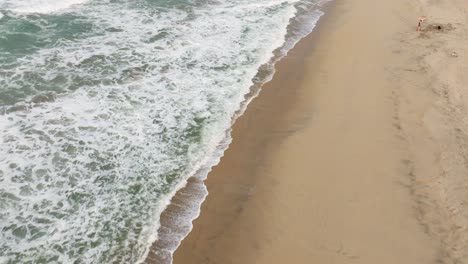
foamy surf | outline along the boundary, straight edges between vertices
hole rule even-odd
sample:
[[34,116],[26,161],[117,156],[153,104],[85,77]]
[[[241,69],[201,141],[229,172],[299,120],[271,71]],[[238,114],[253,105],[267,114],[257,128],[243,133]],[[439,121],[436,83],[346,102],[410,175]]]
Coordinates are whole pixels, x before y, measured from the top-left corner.
[[[0,210],[0,251],[4,252],[2,261],[8,263],[26,262],[47,263],[104,263],[115,262],[136,263],[144,259],[152,242],[158,238],[159,217],[176,191],[185,185],[188,178],[196,174],[203,178],[218,160],[230,139],[227,133],[236,115],[241,113],[251,98],[252,87],[260,85],[271,77],[273,64],[302,37],[309,32],[320,15],[318,3],[296,0],[284,1],[280,0],[203,2],[139,1],[133,2],[94,0],[64,13],[53,12],[36,16],[15,16],[13,9],[0,7],[6,15],[0,25],[0,105],[4,112],[0,116]],[[181,218],[186,219],[184,232],[173,236],[172,246],[161,250],[171,254],[191,228],[191,222],[198,214],[203,195],[194,198],[188,214]],[[307,28],[299,21],[301,17],[310,22]]]
[[0,8],[19,13],[26,13],[24,14],[33,13],[37,13],[46,14],[60,11],[65,10],[72,7],[76,5],[83,4],[90,0],[5,0],[0,3]]
[[[193,176],[193,180],[189,186],[180,191],[174,201],[170,201],[175,205],[164,212],[168,219],[166,225],[160,227],[157,240],[152,246],[145,256],[137,263],[158,263],[173,264],[173,255],[185,237],[189,234],[193,227],[192,222],[201,214],[200,210],[201,206],[208,194],[208,190],[204,184],[206,178],[212,167],[216,165],[231,142],[230,129],[226,131],[225,139],[219,144],[217,149],[211,159]],[[237,118],[242,115],[251,101],[258,96],[262,85],[271,80],[275,72],[274,65],[280,60],[303,38],[312,32],[321,16],[325,14],[319,9],[329,1],[321,1],[313,3],[305,3],[296,5],[297,11],[296,15],[289,21],[288,28],[283,44],[273,51],[273,55],[268,62],[260,67],[264,70],[259,70],[252,84],[250,93],[241,104],[239,109],[233,117],[232,122],[234,123]],[[265,73],[264,69],[268,69]]]

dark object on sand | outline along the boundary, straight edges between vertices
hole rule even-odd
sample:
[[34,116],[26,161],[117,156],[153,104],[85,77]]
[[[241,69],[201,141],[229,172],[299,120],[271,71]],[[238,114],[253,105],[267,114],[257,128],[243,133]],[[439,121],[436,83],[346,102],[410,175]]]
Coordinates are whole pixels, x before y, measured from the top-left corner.
[[439,25],[438,27],[437,25],[437,29],[440,30],[443,28]]

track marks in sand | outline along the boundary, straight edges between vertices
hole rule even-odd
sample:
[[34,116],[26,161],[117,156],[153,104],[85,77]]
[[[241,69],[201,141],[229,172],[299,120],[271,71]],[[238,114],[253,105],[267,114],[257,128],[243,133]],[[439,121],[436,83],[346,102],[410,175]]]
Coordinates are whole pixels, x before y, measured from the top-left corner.
[[361,257],[358,255],[350,252],[352,251],[347,248],[345,248],[345,247],[341,241],[339,241],[338,245],[333,247],[334,246],[329,246],[323,245],[319,248],[321,249],[330,252],[330,253],[338,255],[345,258],[349,260],[357,260]]
[[440,246],[437,263],[456,264],[468,263],[468,177],[468,105],[468,93],[466,89],[468,83],[466,59],[468,39],[466,34],[468,21],[464,9],[455,8],[463,3],[459,0],[454,0],[444,3],[423,3],[425,13],[431,14],[430,23],[424,25],[421,34],[410,31],[401,33],[394,38],[402,47],[394,52],[395,56],[408,57],[408,61],[402,61],[400,66],[389,71],[390,77],[397,84],[393,96],[396,112],[394,123],[398,138],[404,141],[408,149],[408,157],[401,160],[402,168],[410,183],[408,187],[415,201],[415,214],[424,229]]

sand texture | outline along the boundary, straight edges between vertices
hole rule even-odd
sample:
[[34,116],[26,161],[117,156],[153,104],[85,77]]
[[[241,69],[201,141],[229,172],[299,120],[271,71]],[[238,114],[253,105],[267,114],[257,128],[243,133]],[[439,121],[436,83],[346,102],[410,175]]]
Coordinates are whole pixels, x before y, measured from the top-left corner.
[[[191,233],[181,244],[174,257],[174,264],[369,263],[468,263],[468,17],[466,0],[414,1],[336,0],[329,8],[315,31],[295,47],[290,54],[277,65],[277,74],[237,121],[232,131],[233,142],[218,166],[211,172],[206,183],[210,192]],[[420,15],[426,15],[422,32],[416,32],[417,20]]]

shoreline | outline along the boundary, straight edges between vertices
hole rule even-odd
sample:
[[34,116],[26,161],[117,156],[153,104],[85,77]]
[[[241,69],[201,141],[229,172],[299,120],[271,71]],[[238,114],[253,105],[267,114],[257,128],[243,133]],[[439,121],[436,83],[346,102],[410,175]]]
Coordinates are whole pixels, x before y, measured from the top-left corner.
[[[312,33],[301,41],[276,66],[276,73],[233,126],[232,135],[233,141],[218,165],[211,171],[206,183],[209,193],[192,230],[174,254],[174,263],[259,263],[415,263],[467,263],[468,220],[465,199],[468,181],[462,177],[468,173],[468,128],[463,114],[468,105],[464,100],[468,95],[462,88],[468,81],[462,73],[466,67],[462,59],[467,53],[466,19],[463,0],[454,0],[449,3],[410,2],[405,0],[377,4],[370,0],[352,1],[331,2]],[[416,33],[414,19],[423,14],[428,16],[421,33]]]
[[[172,263],[173,254],[187,234],[185,233],[190,233],[193,227],[191,222],[197,219],[201,211],[201,206],[198,204],[203,204],[208,193],[205,183],[212,169],[217,166],[224,155],[225,151],[229,149],[232,139],[231,135],[233,127],[249,108],[252,101],[255,101],[265,87],[271,85],[272,80],[275,76],[278,69],[278,65],[282,60],[290,58],[290,53],[294,50],[298,50],[297,46],[311,36],[325,11],[333,0],[322,0],[310,10],[305,21],[304,14],[298,14],[288,28],[292,26],[292,32],[287,31],[289,36],[282,46],[273,51],[274,56],[265,64],[260,67],[258,74],[262,74],[262,67],[269,65],[273,65],[273,71],[270,76],[259,78],[263,79],[260,83],[254,82],[250,92],[245,95],[246,100],[241,104],[240,108],[233,118],[233,123],[230,129],[226,133],[226,137],[217,148],[209,164],[205,165],[191,177],[187,181],[187,182],[182,188],[178,189],[168,203],[161,216],[160,225],[158,229],[158,239],[154,241],[142,263]],[[295,71],[290,73],[297,77],[304,73],[303,72],[303,65],[295,67]],[[301,28],[302,24],[300,22],[313,26],[310,32],[304,35],[303,30],[310,30]],[[300,48],[299,52],[295,52],[294,56],[304,56],[308,49]],[[175,236],[183,239],[173,239]],[[293,81],[299,81],[296,77]],[[192,219],[190,222],[186,219]],[[288,85],[291,84],[289,79]],[[304,64],[304,60],[300,63]],[[277,88],[277,84],[273,84]]]

